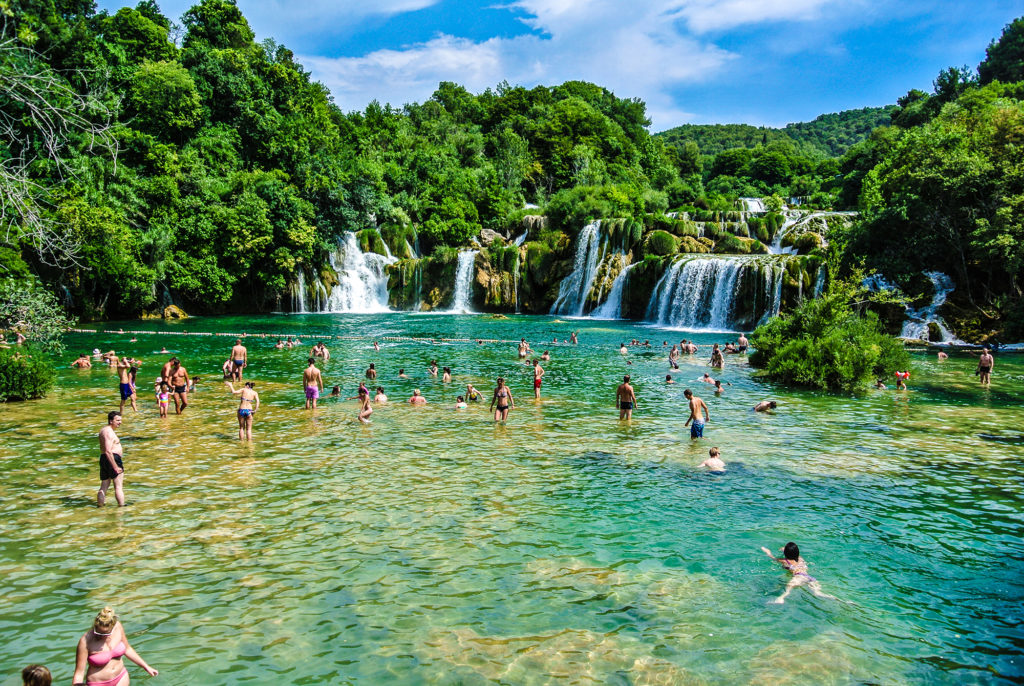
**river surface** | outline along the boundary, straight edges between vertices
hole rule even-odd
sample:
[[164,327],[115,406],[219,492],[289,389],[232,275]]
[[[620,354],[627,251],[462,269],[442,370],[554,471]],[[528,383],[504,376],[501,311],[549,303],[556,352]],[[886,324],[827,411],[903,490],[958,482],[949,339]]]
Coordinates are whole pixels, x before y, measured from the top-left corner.
[[[1024,681],[1024,411],[1024,357],[998,356],[991,391],[978,388],[971,356],[915,355],[909,392],[879,391],[853,396],[783,390],[753,378],[744,356],[727,355],[724,395],[694,380],[707,370],[708,352],[684,359],[672,386],[662,341],[726,342],[732,335],[682,333],[628,323],[554,318],[392,314],[199,318],[176,324],[125,322],[104,328],[248,333],[249,368],[262,401],[252,444],[237,441],[236,401],[218,380],[233,339],[220,336],[70,334],[56,389],[46,400],[0,406],[0,579],[0,684],[13,684],[26,663],[47,663],[60,684],[71,679],[76,641],[104,604],[118,610],[133,645],[167,684],[1010,684]],[[126,412],[123,427],[128,507],[96,510],[98,432],[118,402],[116,377],[110,369],[72,370],[66,364],[93,347],[140,356],[139,413]],[[368,363],[375,363],[392,404],[376,408],[370,426],[357,423],[355,401],[325,400],[315,412],[304,411],[301,375],[314,335],[333,335],[323,378],[352,397]],[[185,415],[159,419],[151,389],[167,346],[201,382]],[[831,601],[797,588],[782,606],[768,603],[784,590],[788,574],[759,551],[796,541]],[[517,404],[506,425],[494,424],[484,402],[457,413],[452,406],[469,381],[489,395],[499,374],[508,379]],[[551,352],[540,403],[512,342],[522,337]],[[703,440],[690,442],[683,390],[688,386],[705,399],[712,415]],[[618,422],[613,393],[623,373],[632,374],[640,403],[631,424]],[[729,468],[717,476],[695,468],[714,444]],[[302,335],[301,348],[279,351],[259,333]],[[452,384],[427,376],[430,360],[452,368]],[[618,343],[648,338],[655,347],[618,354]],[[754,414],[751,406],[766,398],[780,402],[775,413]],[[430,401],[424,408],[404,403],[415,387]],[[580,345],[554,343],[579,329]],[[134,681],[148,682],[141,670],[128,664]]]

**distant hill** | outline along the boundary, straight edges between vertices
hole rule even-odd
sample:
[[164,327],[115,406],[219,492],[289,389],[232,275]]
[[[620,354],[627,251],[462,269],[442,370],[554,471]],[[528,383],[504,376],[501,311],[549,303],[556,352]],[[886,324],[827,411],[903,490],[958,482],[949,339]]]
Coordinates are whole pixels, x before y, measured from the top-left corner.
[[884,107],[865,108],[822,115],[810,122],[788,124],[785,128],[758,127],[742,124],[683,125],[654,135],[670,144],[679,145],[687,141],[695,141],[704,155],[712,155],[733,148],[753,148],[763,143],[789,139],[802,153],[818,157],[839,157],[850,147],[864,138],[875,128],[890,123],[890,113],[896,106],[892,105]]

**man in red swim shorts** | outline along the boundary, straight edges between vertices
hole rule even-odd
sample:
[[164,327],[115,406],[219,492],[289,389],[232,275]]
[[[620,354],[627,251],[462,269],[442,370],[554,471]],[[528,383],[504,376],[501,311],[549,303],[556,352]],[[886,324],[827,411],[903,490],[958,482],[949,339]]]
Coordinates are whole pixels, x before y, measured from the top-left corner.
[[534,389],[535,399],[540,399],[540,391],[542,383],[542,378],[545,372],[541,367],[538,359],[533,359],[534,385]]

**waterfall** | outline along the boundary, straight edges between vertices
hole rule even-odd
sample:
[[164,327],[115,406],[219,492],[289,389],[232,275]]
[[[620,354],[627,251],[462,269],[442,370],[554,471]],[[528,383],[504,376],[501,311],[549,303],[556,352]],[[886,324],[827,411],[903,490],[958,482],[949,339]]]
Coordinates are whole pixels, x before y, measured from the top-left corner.
[[932,301],[926,306],[920,309],[907,308],[907,319],[904,323],[901,334],[901,338],[920,340],[929,340],[929,324],[935,324],[939,329],[941,336],[940,342],[963,343],[949,331],[941,317],[937,313],[938,309],[944,304],[949,293],[955,289],[955,284],[949,276],[940,272],[932,271],[923,273],[932,283],[934,290]]
[[786,211],[784,214],[784,222],[775,235],[772,242],[768,247],[769,254],[797,254],[796,249],[792,247],[784,248],[781,247],[781,242],[783,238],[800,220],[800,212]]
[[453,304],[449,312],[454,313],[472,313],[472,287],[474,262],[479,250],[459,251],[454,288],[454,299]]
[[418,259],[419,257],[414,247],[413,247],[406,238],[405,245],[407,250],[407,254],[413,259]]
[[528,230],[519,236],[514,240],[514,245],[518,247],[522,246],[525,242],[529,232]]
[[307,313],[306,296],[306,289],[305,276],[303,271],[300,267],[297,272],[297,282],[293,290],[292,309],[292,313]]
[[824,289],[827,273],[827,269],[824,264],[819,264],[811,297],[813,299],[820,297]]
[[[318,305],[319,311],[368,313],[389,311],[388,303],[387,280],[384,267],[395,262],[395,258],[374,253],[361,253],[355,233],[346,232],[336,251],[330,255],[330,263],[336,274],[337,283]],[[326,290],[321,283],[320,288]]]
[[613,281],[608,297],[605,302],[591,313],[591,317],[602,319],[621,319],[622,299],[625,285],[628,279],[628,273],[636,264],[629,264],[622,269]]
[[746,197],[738,198],[743,204],[744,210],[747,212],[758,212],[763,213],[767,211],[763,201],[761,198]]
[[600,233],[600,219],[585,226],[580,232],[572,271],[560,284],[558,296],[550,311],[551,314],[560,314],[574,316],[582,316],[586,300],[596,275],[597,267],[603,256],[603,246]]
[[727,330],[750,328],[778,313],[781,303],[781,294],[785,271],[779,261],[756,256],[688,257],[676,261],[663,275],[653,289],[646,313],[647,320],[658,325],[688,329]]

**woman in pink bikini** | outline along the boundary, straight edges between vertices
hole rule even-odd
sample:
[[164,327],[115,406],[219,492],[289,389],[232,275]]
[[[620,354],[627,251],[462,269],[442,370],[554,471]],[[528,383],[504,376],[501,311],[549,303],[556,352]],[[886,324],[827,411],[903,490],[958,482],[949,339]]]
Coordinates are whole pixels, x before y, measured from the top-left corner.
[[123,627],[110,607],[105,607],[95,618],[93,628],[82,636],[77,647],[76,665],[73,680],[73,686],[128,686],[130,679],[122,659],[125,655],[152,676],[156,676],[159,672],[147,664],[128,643]]

